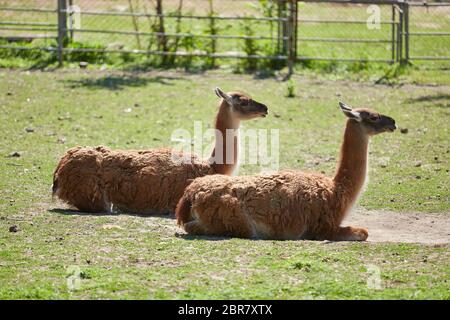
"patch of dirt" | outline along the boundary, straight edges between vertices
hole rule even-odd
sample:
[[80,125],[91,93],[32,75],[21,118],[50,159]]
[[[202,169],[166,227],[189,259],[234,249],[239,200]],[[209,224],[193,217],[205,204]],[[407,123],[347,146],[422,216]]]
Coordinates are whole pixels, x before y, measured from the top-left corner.
[[434,244],[445,244],[450,243],[450,213],[406,213],[377,210],[366,210],[362,208],[357,208],[344,220],[343,225],[348,225],[367,228],[369,232],[368,242],[394,242],[411,243]]

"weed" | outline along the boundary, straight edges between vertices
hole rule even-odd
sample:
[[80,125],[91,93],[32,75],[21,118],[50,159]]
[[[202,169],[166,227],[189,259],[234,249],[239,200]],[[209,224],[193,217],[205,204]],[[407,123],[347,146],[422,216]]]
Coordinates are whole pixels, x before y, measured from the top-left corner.
[[290,98],[295,97],[295,82],[291,79],[289,79],[286,84],[286,92],[287,90],[286,97]]

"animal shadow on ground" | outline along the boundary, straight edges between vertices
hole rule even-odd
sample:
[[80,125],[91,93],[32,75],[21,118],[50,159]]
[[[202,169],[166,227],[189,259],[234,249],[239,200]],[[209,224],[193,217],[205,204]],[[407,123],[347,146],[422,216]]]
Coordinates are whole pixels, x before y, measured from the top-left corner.
[[[221,236],[196,235],[192,235],[184,233],[178,233],[178,232],[174,234],[178,238],[182,238],[182,239],[191,241],[195,240],[218,241],[229,240],[233,239],[233,237]],[[280,242],[287,241],[291,241],[293,240],[271,239],[270,239],[248,238],[243,239],[249,241],[264,241],[262,242],[275,241]],[[346,241],[342,241],[320,240],[312,240],[306,239],[308,240],[294,240],[297,241],[311,241],[318,242],[322,244],[328,244],[341,242],[345,242]]]
[[48,72],[52,72],[56,70],[58,66],[54,66],[55,60],[54,58],[50,58],[44,60],[38,61],[28,68],[27,70],[33,71],[34,70],[39,70]]
[[[174,234],[177,238],[181,238],[185,240],[191,240],[189,241],[196,240],[201,240],[214,241],[218,241],[229,240],[233,238],[231,237],[221,236],[217,236],[197,235],[192,235],[184,233],[178,233],[178,232]],[[249,240],[255,240],[253,239],[246,239]]]
[[84,87],[92,89],[124,90],[127,87],[139,87],[147,85],[149,83],[158,83],[170,86],[174,84],[170,81],[178,80],[182,80],[182,78],[173,76],[165,76],[145,77],[133,75],[118,75],[116,76],[106,76],[98,78],[85,78],[77,80],[67,80],[66,82],[70,88],[77,88]]
[[51,209],[49,209],[48,212],[55,213],[63,215],[67,215],[92,216],[92,217],[99,216],[112,216],[127,215],[131,216],[149,218],[153,217],[170,219],[172,220],[176,219],[174,214],[157,214],[148,215],[135,213],[123,212],[112,213],[106,212],[93,213],[91,212],[85,212],[73,209],[55,208]]
[[442,93],[437,93],[439,94],[431,95],[426,95],[415,98],[412,98],[408,99],[408,103],[419,103],[417,102],[426,103],[433,103],[426,106],[428,106],[444,108],[450,108],[450,94]]
[[[49,209],[48,212],[60,214],[69,216],[74,215],[91,217],[128,215],[129,216],[148,218],[162,218],[172,220],[176,223],[174,213],[170,214],[148,215],[132,213],[125,212],[113,213],[104,212],[96,213],[85,212],[73,209],[55,208],[53,209]],[[234,237],[222,236],[194,235],[184,233],[176,232],[175,237],[183,239],[189,241],[197,240],[212,241],[217,241],[230,240]],[[270,239],[265,240],[264,239],[253,239],[244,239],[251,241],[270,241]],[[324,244],[334,243],[335,241],[324,240],[326,241],[318,241]],[[283,240],[271,239],[274,241],[287,241]]]

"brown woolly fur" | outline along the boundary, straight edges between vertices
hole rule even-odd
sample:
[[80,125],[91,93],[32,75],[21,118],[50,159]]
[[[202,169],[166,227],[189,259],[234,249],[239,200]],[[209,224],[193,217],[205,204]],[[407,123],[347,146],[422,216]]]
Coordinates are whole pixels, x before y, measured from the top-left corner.
[[[267,112],[267,106],[254,101],[246,95],[239,93],[224,93],[217,87],[215,93],[222,98],[216,121],[216,131],[223,134],[223,141],[217,139],[212,158],[203,162],[194,155],[186,154],[169,149],[157,149],[141,151],[124,151],[120,150],[112,151],[105,147],[78,147],[70,149],[61,159],[54,173],[53,182],[53,194],[69,204],[83,211],[89,212],[122,211],[145,214],[160,214],[174,212],[176,205],[184,190],[194,178],[217,173],[226,174],[231,174],[237,165],[237,152],[233,153],[234,157],[232,162],[228,163],[214,157],[215,150],[236,151],[236,134],[227,140],[226,129],[237,130],[241,121],[265,116]],[[173,161],[173,159],[183,159],[183,161]]]
[[195,178],[215,173],[207,162],[200,161],[194,156],[188,161],[179,164],[172,161],[172,149],[159,149],[143,151],[112,151],[104,147],[90,148],[77,147],[69,150],[60,162],[55,174],[54,184],[57,196],[83,211],[91,212],[116,210],[143,213],[165,213],[173,209],[176,202],[181,196],[189,181]]
[[368,230],[361,228],[339,226],[356,201],[363,186],[367,169],[367,153],[369,137],[382,132],[395,130],[395,120],[368,109],[352,109],[341,102],[341,108],[348,118],[341,151],[341,157],[334,179],[321,174],[297,171],[283,171],[275,174],[235,177],[216,175],[197,178],[187,188],[177,207],[176,213],[178,222],[188,233],[198,235],[209,235],[230,236],[246,238],[277,239],[349,240],[364,241],[368,236]]

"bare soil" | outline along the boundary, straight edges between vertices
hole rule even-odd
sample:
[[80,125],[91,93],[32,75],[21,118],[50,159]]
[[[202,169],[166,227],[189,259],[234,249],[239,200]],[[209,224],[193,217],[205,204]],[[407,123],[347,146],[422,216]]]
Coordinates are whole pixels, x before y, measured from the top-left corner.
[[369,232],[368,242],[395,242],[412,243],[435,244],[445,244],[450,243],[450,213],[422,213],[397,212],[378,210],[366,210],[362,208],[357,208],[344,220],[343,225],[349,225],[367,228]]

